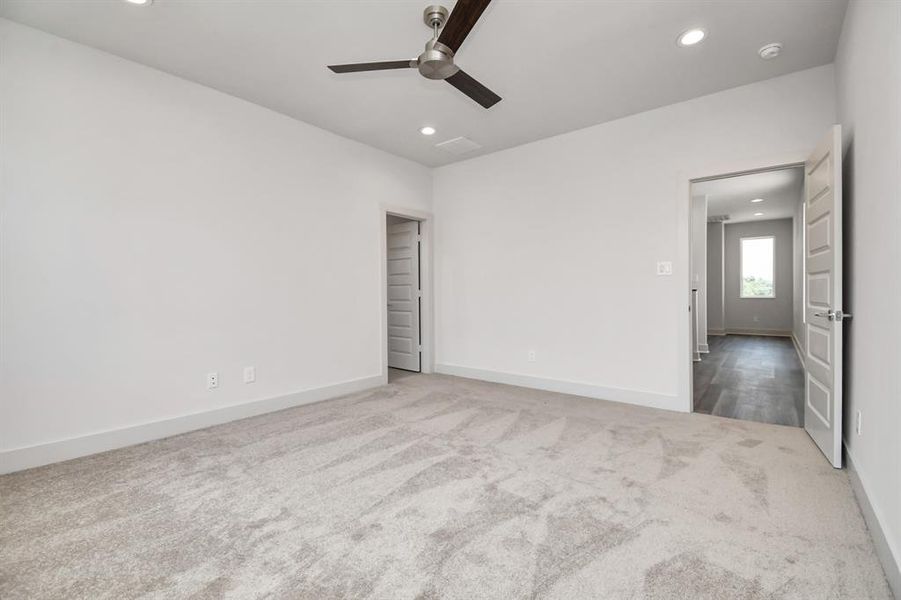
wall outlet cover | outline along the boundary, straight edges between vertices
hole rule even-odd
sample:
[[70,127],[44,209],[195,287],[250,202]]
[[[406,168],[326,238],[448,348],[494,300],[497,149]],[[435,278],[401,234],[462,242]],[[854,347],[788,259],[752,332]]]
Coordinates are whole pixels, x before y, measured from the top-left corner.
[[657,275],[663,276],[666,275],[672,275],[673,271],[671,261],[657,261]]
[[207,382],[207,389],[214,389],[218,387],[219,380],[217,372],[212,372],[207,374],[206,380]]
[[244,368],[243,376],[243,380],[245,384],[253,383],[256,380],[255,367],[249,366]]

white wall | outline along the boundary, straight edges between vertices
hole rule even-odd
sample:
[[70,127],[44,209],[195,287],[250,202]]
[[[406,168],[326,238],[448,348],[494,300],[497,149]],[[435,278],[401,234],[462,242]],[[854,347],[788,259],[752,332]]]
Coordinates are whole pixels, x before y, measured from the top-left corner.
[[[0,367],[0,450],[17,449],[347,382],[377,383],[381,373],[380,237],[384,226],[379,203],[430,210],[431,174],[428,169],[212,90],[7,21],[2,21],[2,240],[0,244],[2,356]],[[257,367],[257,383],[248,386],[240,382],[245,364]],[[220,389],[205,389],[205,373],[219,371]]]
[[[724,286],[726,331],[789,335],[793,327],[793,299],[794,295],[793,266],[793,239],[791,219],[772,220],[725,224],[724,259]],[[775,298],[740,298],[740,238],[746,237],[773,236],[775,244],[774,269],[775,283]]]
[[[896,593],[901,597],[901,578],[898,574],[901,560],[901,379],[898,372],[901,365],[901,270],[898,265],[901,258],[901,72],[901,2],[854,1],[849,5],[836,60],[838,108],[846,146],[844,158],[845,286],[844,308],[855,315],[845,326],[845,445],[894,558],[883,555],[885,564],[894,563],[894,569],[887,568]],[[862,413],[861,435],[854,433],[857,410]]]
[[723,284],[724,270],[724,223],[718,222],[707,224],[707,317],[708,333],[713,332],[720,334],[725,333]]
[[708,349],[707,330],[707,257],[707,196],[692,197],[691,216],[691,287],[698,290],[697,311],[697,342],[699,350],[703,352]]
[[[587,394],[681,410],[690,409],[688,304],[689,300],[689,179],[804,159],[835,119],[832,66],[824,66],[681,103],[437,169],[434,180],[437,239],[437,363],[446,371],[574,390]],[[656,276],[656,261],[674,260],[674,276]],[[536,349],[536,361],[528,362],[528,350]]]

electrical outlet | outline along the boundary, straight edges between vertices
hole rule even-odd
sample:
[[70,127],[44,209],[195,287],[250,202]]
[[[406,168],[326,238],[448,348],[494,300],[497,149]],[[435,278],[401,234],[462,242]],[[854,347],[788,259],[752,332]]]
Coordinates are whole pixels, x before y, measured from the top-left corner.
[[536,350],[532,349],[528,351],[528,355],[527,357],[529,362],[535,362],[536,360]]
[[857,435],[861,435],[861,430],[862,414],[860,410],[859,409],[856,413],[856,431]]
[[218,388],[219,381],[218,377],[218,373],[212,372],[207,374],[207,389],[213,389]]
[[753,316],[753,322],[757,323],[758,321],[759,323],[759,317],[757,316]]
[[254,366],[249,366],[244,368],[243,376],[243,380],[245,384],[253,383],[256,379],[255,368]]
[[657,264],[657,275],[662,276],[672,275],[673,272],[672,267],[672,261],[658,261]]

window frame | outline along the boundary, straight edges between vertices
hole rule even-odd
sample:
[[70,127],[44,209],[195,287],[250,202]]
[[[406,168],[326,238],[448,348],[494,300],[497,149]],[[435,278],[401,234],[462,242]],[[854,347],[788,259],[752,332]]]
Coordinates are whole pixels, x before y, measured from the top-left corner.
[[[759,236],[743,236],[739,238],[739,299],[776,299],[776,239],[775,235],[761,235]],[[744,288],[743,284],[744,276],[744,271],[743,267],[744,261],[744,241],[766,239],[772,240],[772,256],[773,290],[772,295],[764,296],[749,296],[744,294]]]

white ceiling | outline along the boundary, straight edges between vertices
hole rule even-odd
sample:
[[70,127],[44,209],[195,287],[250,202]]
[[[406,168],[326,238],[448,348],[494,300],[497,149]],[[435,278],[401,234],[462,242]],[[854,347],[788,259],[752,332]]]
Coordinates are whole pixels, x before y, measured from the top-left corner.
[[[723,215],[729,215],[728,223],[736,223],[755,220],[763,220],[789,218],[793,217],[795,208],[802,198],[804,179],[803,167],[793,168],[718,179],[692,184],[692,195],[696,197],[706,195],[708,202],[708,218]],[[762,198],[764,202],[752,203],[751,199]],[[763,212],[763,216],[754,216],[758,212]]]
[[[495,108],[485,110],[444,82],[426,80],[413,70],[337,75],[325,69],[327,64],[415,58],[431,34],[422,21],[422,10],[431,0],[349,0],[156,0],[147,8],[117,0],[0,0],[0,16],[172,73],[429,166],[445,164],[729,88],[828,63],[833,60],[847,0],[669,0],[494,0],[457,54],[457,64],[504,98]],[[484,147],[462,157],[433,148],[435,143],[465,135]],[[709,30],[708,39],[694,48],[680,48],[674,43],[679,32],[699,25]],[[756,49],[774,40],[785,44],[784,54],[774,61],[762,61]],[[439,131],[428,139],[417,130],[427,123]]]

